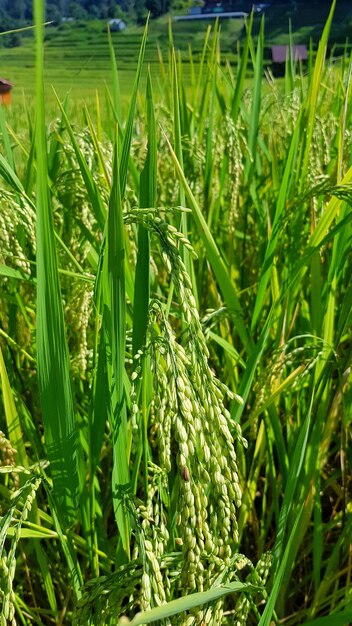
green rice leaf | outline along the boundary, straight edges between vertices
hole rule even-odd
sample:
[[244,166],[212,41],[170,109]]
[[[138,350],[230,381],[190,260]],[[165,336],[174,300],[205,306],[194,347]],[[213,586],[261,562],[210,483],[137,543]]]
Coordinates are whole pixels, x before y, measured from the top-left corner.
[[255,170],[257,150],[257,142],[259,126],[260,111],[263,76],[263,60],[264,38],[264,15],[261,20],[260,30],[258,38],[255,60],[253,58],[254,70],[254,75],[253,79],[254,83],[253,92],[253,97],[250,123],[249,128],[248,146],[250,155],[247,160],[245,169],[245,173],[247,180],[250,180]]
[[[309,437],[311,422],[311,417],[313,398],[312,396],[312,401],[299,433],[290,464],[289,474],[286,482],[284,496],[281,508],[274,549],[273,553],[274,561],[274,567],[278,565],[283,547],[285,531],[291,510],[294,502],[297,502],[297,497],[295,500],[295,494],[298,493],[302,485],[305,481],[305,477],[302,476]],[[304,507],[304,500],[300,505]]]
[[277,599],[279,595],[281,586],[284,580],[285,574],[290,571],[292,553],[294,552],[300,529],[300,522],[302,517],[303,507],[297,514],[293,527],[286,543],[284,552],[276,575],[274,579],[273,586],[263,613],[259,622],[258,626],[270,626]]
[[65,534],[60,521],[55,501],[48,489],[46,484],[46,491],[52,514],[52,520],[62,548],[69,570],[73,589],[77,600],[81,597],[82,593],[81,591],[83,584],[83,578],[79,562],[72,541],[72,539],[69,533]]
[[268,244],[266,250],[263,264],[254,308],[252,318],[252,330],[256,325],[263,307],[265,298],[267,285],[273,270],[275,253],[279,237],[281,220],[285,207],[287,197],[289,193],[297,154],[301,129],[300,127],[301,115],[299,115],[296,125],[294,133],[291,140],[290,147],[278,196],[274,220]]
[[76,156],[84,182],[86,190],[94,212],[97,221],[101,229],[104,230],[106,211],[101,196],[91,173],[77,141],[67,115],[56,93],[56,97],[61,110],[63,120],[64,120],[66,128],[69,134],[72,145],[75,151]]
[[336,5],[336,0],[333,0],[327,21],[326,21],[322,35],[319,44],[312,78],[309,91],[304,108],[304,116],[306,123],[303,146],[303,158],[302,167],[300,173],[300,189],[307,178],[310,157],[310,153],[315,123],[316,123],[316,113],[321,84],[328,41],[331,25]]
[[37,355],[37,361],[40,396],[45,433],[46,450],[51,464],[51,473],[53,481],[53,501],[68,526],[77,519],[78,487],[77,460],[77,435],[69,368],[69,360],[65,332],[63,310],[60,292],[52,210],[47,183],[48,179],[43,86],[43,34],[41,25],[43,21],[43,7],[40,0],[35,0],[37,69],[36,78],[36,111],[37,115],[36,134],[37,178]]
[[107,224],[106,271],[104,313],[104,325],[108,347],[111,351],[111,376],[110,383],[111,405],[111,426],[114,456],[113,469],[113,499],[115,515],[125,553],[129,556],[130,552],[130,528],[129,519],[124,506],[124,498],[130,482],[127,452],[127,421],[124,385],[126,328],[125,260],[125,245],[119,165],[117,141],[116,137],[114,152],[112,183]]
[[0,176],[2,176],[8,185],[17,193],[22,194],[24,190],[23,186],[17,175],[11,165],[0,152]]
[[[138,231],[138,248],[135,279],[134,294],[133,325],[133,338],[132,345],[134,356],[143,346],[145,341],[148,315],[150,284],[150,237],[148,232],[143,226],[139,226]],[[148,147],[145,165],[140,178],[140,208],[155,207],[156,203],[157,167],[157,155],[156,132],[152,86],[150,72],[148,70],[147,90]]]
[[113,90],[114,106],[116,118],[120,127],[121,121],[121,96],[119,80],[118,71],[117,67],[115,54],[112,40],[110,28],[108,26],[108,39],[110,55],[110,60],[112,71],[112,82]]
[[331,613],[327,616],[314,619],[303,623],[302,626],[349,626],[352,621],[352,608],[343,611]]
[[235,123],[236,123],[238,116],[242,99],[245,80],[247,72],[248,61],[249,51],[252,35],[253,15],[252,11],[250,16],[249,21],[246,25],[247,34],[243,50],[242,50],[240,58],[240,63],[232,102],[231,107],[231,116]]
[[24,439],[19,416],[17,410],[5,364],[2,351],[0,345],[0,377],[2,392],[5,414],[6,421],[9,439],[16,452],[16,463],[23,466],[28,465],[28,461],[24,443]]
[[137,98],[138,91],[143,65],[145,51],[147,38],[149,18],[148,19],[145,28],[140,48],[136,73],[133,88],[132,96],[129,108],[128,116],[123,140],[122,151],[120,159],[120,175],[121,197],[124,198],[127,180],[128,167],[132,137],[134,120]]
[[20,271],[3,264],[0,264],[0,275],[9,278],[13,278],[17,280],[30,280],[29,276],[24,274]]
[[261,589],[252,585],[239,582],[233,582],[217,587],[215,587],[207,591],[190,594],[181,598],[171,601],[166,604],[138,614],[131,622],[131,626],[139,626],[162,620],[199,606],[213,602],[226,595],[238,592],[257,592]]

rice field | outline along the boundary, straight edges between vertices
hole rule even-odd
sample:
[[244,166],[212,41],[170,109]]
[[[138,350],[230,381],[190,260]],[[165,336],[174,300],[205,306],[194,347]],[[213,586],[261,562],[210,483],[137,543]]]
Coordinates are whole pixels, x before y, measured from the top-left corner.
[[22,107],[0,108],[0,281],[0,625],[138,625],[154,623],[176,626],[347,626],[352,622],[351,385],[352,294],[351,271],[352,200],[351,65],[348,51],[337,60],[327,54],[334,4],[315,52],[305,67],[287,58],[284,79],[276,80],[264,65],[265,27],[253,38],[251,19],[235,62],[223,62],[218,26],[207,30],[196,62],[191,53],[186,63],[174,47],[171,30],[167,53],[157,58],[152,72],[147,64],[148,23],[141,39],[130,101],[125,104],[112,40],[108,41],[112,82],[84,106],[49,90],[45,80],[43,1],[36,0],[35,102]]
[[[97,92],[104,95],[106,85],[111,83],[111,72],[110,57],[106,23],[102,20],[64,24],[57,27],[46,25],[43,44],[45,57],[44,78],[46,86],[46,105],[56,102],[51,92],[52,86],[63,99],[68,91],[72,100],[82,106]],[[184,60],[187,84],[189,83],[189,47],[192,46],[192,57],[196,65],[202,52],[204,40],[209,23],[196,24],[192,22],[185,24],[174,22],[166,17],[150,24],[144,59],[145,67],[150,66],[156,89],[158,84],[160,56],[167,57],[169,45],[169,29],[172,22],[174,43]],[[13,102],[22,104],[23,92],[28,103],[35,97],[35,65],[34,34],[32,30],[23,32],[21,46],[13,48],[0,48],[1,74],[14,83]],[[129,25],[127,29],[121,33],[111,32],[114,47],[123,103],[127,107],[139,54],[140,43],[143,35],[143,27]],[[223,58],[235,58],[237,41],[243,36],[245,29],[243,20],[233,20],[222,23],[221,45]],[[145,90],[145,82],[142,76],[142,89]]]

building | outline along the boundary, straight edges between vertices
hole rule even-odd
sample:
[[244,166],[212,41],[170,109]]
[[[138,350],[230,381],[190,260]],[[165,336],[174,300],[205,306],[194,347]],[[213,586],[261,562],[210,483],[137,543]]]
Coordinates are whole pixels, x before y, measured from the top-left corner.
[[290,46],[286,45],[275,45],[271,47],[272,67],[273,74],[276,76],[284,75],[286,62],[290,57],[290,53],[293,61],[296,62],[298,61],[303,63],[308,61],[308,51],[306,45],[293,45],[290,51]]
[[127,26],[125,22],[121,19],[117,18],[113,18],[108,21],[108,25],[111,32],[119,32],[125,30]]
[[250,13],[254,4],[249,0],[205,0],[202,9],[202,13],[207,14],[216,13],[214,14],[229,13]]
[[7,105],[11,103],[11,89],[12,91],[14,85],[10,82],[4,78],[0,78],[0,100],[1,104],[5,104]]

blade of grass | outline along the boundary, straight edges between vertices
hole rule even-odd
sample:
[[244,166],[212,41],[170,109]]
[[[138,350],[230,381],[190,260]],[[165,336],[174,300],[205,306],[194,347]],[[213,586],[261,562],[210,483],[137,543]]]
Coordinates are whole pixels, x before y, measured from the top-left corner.
[[209,228],[211,228],[215,199],[213,196],[213,174],[214,160],[213,137],[215,122],[215,114],[217,98],[216,87],[217,87],[218,53],[219,38],[218,28],[215,26],[213,37],[212,48],[209,62],[209,66],[212,74],[209,95],[209,107],[207,113],[207,125],[206,138],[205,155],[204,178],[204,199],[206,219]]
[[[174,133],[175,153],[183,170],[182,130],[181,129],[180,106],[178,75],[176,61],[175,49],[171,48],[172,68],[172,89],[173,111]],[[182,251],[183,258],[188,274],[191,276],[192,269],[190,265],[191,261],[189,253],[184,247]],[[181,220],[181,229],[184,235],[188,238],[188,225],[187,214],[183,213]],[[185,194],[183,189],[180,185],[179,194],[179,205],[185,207]]]
[[131,623],[131,626],[139,626],[162,620],[199,606],[213,602],[222,597],[237,592],[246,592],[251,593],[261,589],[252,585],[239,582],[232,582],[225,585],[219,586],[204,592],[193,593],[178,599],[173,600],[162,606],[137,614]]
[[143,65],[148,31],[149,16],[148,17],[144,31],[139,53],[137,68],[133,88],[131,102],[130,101],[128,116],[124,134],[121,156],[120,157],[120,164],[119,168],[120,172],[121,197],[124,198],[127,180],[128,166],[130,155],[130,149],[132,140],[133,128],[138,92]]
[[130,479],[127,452],[127,421],[124,386],[126,327],[125,261],[125,251],[124,232],[118,152],[117,135],[114,150],[112,178],[112,183],[107,224],[106,274],[106,291],[108,298],[104,303],[104,325],[107,336],[107,340],[111,350],[111,364],[112,378],[110,382],[110,392],[112,396],[111,427],[114,457],[113,466],[113,500],[115,515],[125,553],[129,558],[130,550],[130,528],[129,519],[124,506],[124,493],[129,486]]
[[[273,552],[273,572],[279,565],[283,546],[285,531],[293,504],[297,502],[297,496],[295,499],[295,495],[306,478],[301,476],[304,470],[305,459],[310,430],[311,416],[314,396],[312,396],[311,403],[304,422],[299,432],[296,445],[290,463],[290,467],[288,477],[285,486],[284,498],[281,506],[279,522],[277,531],[275,544]],[[304,502],[300,502],[301,506],[304,507]]]
[[29,275],[25,275],[20,271],[7,266],[7,265],[0,264],[0,275],[9,278],[13,278],[17,280],[30,280],[30,279]]
[[249,127],[248,145],[249,153],[245,167],[245,175],[248,182],[251,182],[251,178],[255,170],[256,164],[256,149],[259,125],[261,98],[263,78],[263,59],[264,37],[264,15],[261,20],[260,30],[258,38],[255,60],[253,58],[254,72],[253,82],[254,80],[253,97],[251,115],[251,119]]
[[346,610],[334,613],[330,613],[329,615],[305,622],[304,622],[302,626],[349,626],[352,622],[352,608]]
[[110,60],[112,72],[112,81],[114,104],[115,112],[118,123],[120,125],[122,117],[121,104],[121,96],[119,80],[115,54],[112,40],[110,28],[108,26],[108,39],[110,55]]
[[[150,286],[150,272],[149,268],[150,260],[150,248],[149,233],[143,226],[139,226],[138,231],[138,249],[135,280],[134,295],[133,326],[133,354],[135,355],[139,349],[141,349],[145,343],[148,313]],[[154,104],[150,70],[148,70],[147,87],[146,99],[147,103],[148,135],[148,140],[147,155],[144,167],[140,179],[140,208],[156,207],[157,164],[156,123],[155,125]]]
[[25,448],[23,434],[21,427],[20,420],[16,407],[10,382],[8,376],[2,352],[0,345],[0,376],[5,415],[5,416],[9,439],[16,452],[16,464],[24,466],[28,465],[28,460]]
[[[145,346],[147,329],[150,292],[150,234],[143,225],[138,226],[138,246],[134,292],[133,323],[132,345],[134,355]],[[140,178],[140,208],[156,207],[157,180],[157,141],[153,94],[150,70],[148,70],[146,98],[147,104],[148,138],[147,155],[144,168]],[[141,437],[142,446],[137,456],[136,466],[133,471],[136,473],[139,460],[143,453],[144,492],[146,497],[148,490],[148,444],[147,427],[148,423],[147,390],[149,375],[148,358],[143,359],[142,394],[141,428],[142,432]]]
[[259,622],[258,626],[270,626],[275,607],[276,602],[279,595],[281,586],[286,574],[292,565],[292,552],[294,551],[295,545],[299,535],[300,527],[300,521],[303,514],[303,507],[297,514],[291,533],[287,540],[281,562],[273,582],[273,587],[268,599],[263,613]]
[[104,177],[107,187],[110,188],[110,179],[106,164],[101,148],[96,131],[95,131],[88,107],[85,107],[85,115],[90,133],[94,146],[98,160],[100,170]]
[[[48,153],[48,171],[51,181],[56,181],[57,176],[60,163],[60,156],[62,145],[61,135],[64,129],[65,125],[62,115],[61,117],[51,139],[50,145]],[[66,112],[68,105],[68,97],[67,95],[63,103],[63,108]],[[31,158],[28,161],[28,171],[31,166]],[[28,172],[28,176],[30,176],[30,172]]]
[[286,205],[286,201],[290,190],[298,147],[301,129],[300,124],[301,116],[299,116],[294,133],[291,140],[290,147],[280,188],[270,238],[266,250],[253,312],[251,325],[252,330],[256,327],[260,314],[262,310],[266,293],[266,288],[273,270],[274,258],[280,232],[281,219]]
[[[35,541],[34,546],[35,552],[41,575],[43,578],[45,588],[48,600],[55,619],[58,619],[58,609],[55,592],[54,584],[50,569],[50,564],[41,544],[39,541]],[[22,529],[22,533],[23,538],[26,537],[27,532],[30,539],[32,533],[37,532],[37,539],[43,538],[43,532],[42,534],[38,531],[27,529]],[[57,535],[56,531],[49,531],[52,537]]]
[[77,601],[82,596],[83,578],[81,568],[74,548],[70,534],[65,534],[62,527],[57,511],[56,503],[49,490],[46,483],[46,492],[50,506],[53,524],[60,541],[61,546],[68,565],[72,586]]
[[4,179],[9,186],[16,192],[20,194],[24,192],[23,186],[20,180],[11,165],[1,153],[0,156],[0,174]]
[[52,211],[47,183],[48,179],[45,124],[43,60],[43,3],[39,0],[35,0],[36,42],[36,112],[37,118],[36,131],[37,181],[37,361],[39,385],[47,453],[51,464],[51,473],[54,485],[53,498],[66,523],[71,524],[77,517],[78,476],[77,471],[77,435],[70,377],[68,352],[65,334],[63,310],[60,293]]
[[320,40],[312,78],[308,95],[304,107],[304,117],[306,121],[306,126],[303,144],[303,154],[302,167],[299,173],[299,183],[298,187],[300,191],[307,178],[310,156],[310,152],[315,123],[318,100],[320,93],[320,86],[324,68],[324,64],[331,25],[336,5],[336,0],[333,0],[327,21],[326,21],[322,35]]
[[322,510],[321,495],[322,491],[321,486],[321,477],[317,472],[314,500],[314,509],[313,513],[314,517],[313,530],[313,577],[315,592],[317,594],[321,578],[321,572],[323,560],[324,538],[324,530],[322,518]]
[[246,21],[246,31],[247,31],[245,43],[240,57],[240,61],[239,66],[233,98],[231,106],[231,116],[235,124],[237,120],[242,100],[245,80],[247,74],[249,50],[252,35],[253,15],[252,11],[248,23]]
[[59,106],[61,110],[62,117],[64,121],[72,143],[80,169],[84,183],[85,189],[87,193],[93,209],[95,217],[101,229],[104,230],[106,215],[106,211],[101,196],[81,150],[75,137],[73,130],[63,106],[54,90]]
[[26,174],[24,182],[24,188],[27,196],[31,197],[35,186],[36,166],[35,160],[36,142],[36,135],[34,132],[33,135],[27,160]]

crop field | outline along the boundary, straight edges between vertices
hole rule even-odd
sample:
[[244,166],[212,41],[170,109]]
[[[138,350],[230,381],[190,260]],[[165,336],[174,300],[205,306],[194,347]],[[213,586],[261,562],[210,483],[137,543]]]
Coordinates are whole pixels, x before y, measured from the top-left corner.
[[59,47],[43,27],[43,1],[36,0],[35,51],[26,57],[25,46],[8,53],[25,75],[25,56],[31,72],[24,99],[0,111],[0,625],[135,626],[153,623],[174,626],[348,626],[352,621],[352,372],[352,133],[351,63],[348,48],[338,61],[330,54],[333,4],[319,42],[306,67],[287,58],[284,77],[277,80],[265,66],[265,27],[249,19],[234,57],[215,24],[199,33],[193,50],[178,55],[166,22],[161,60],[154,25],[136,30],[133,53],[120,46],[132,63],[124,79],[115,40],[107,39],[101,61],[94,45],[94,63],[99,89],[89,90],[78,55],[72,55],[71,70],[77,72],[77,84],[66,97],[69,76],[57,73]]
[[[109,47],[106,25],[102,20],[75,24],[63,24],[59,27],[46,27],[44,46],[46,63],[45,68],[45,82],[47,86],[53,85],[62,98],[69,91],[72,100],[86,100],[95,96],[95,92],[104,93],[106,85],[111,83],[111,69]],[[17,48],[1,49],[1,73],[15,84],[13,95],[14,101],[22,101],[22,91],[29,101],[35,96],[35,65],[34,36],[32,32],[23,34],[22,45]],[[122,96],[126,99],[130,93],[138,58],[143,27],[130,26],[125,32],[112,34],[118,69]],[[208,22],[199,24],[174,22],[172,26],[175,44],[184,57],[188,84],[189,70],[189,46],[192,45],[192,58],[197,65],[202,52],[206,32],[209,26]],[[160,78],[160,60],[168,61],[170,19],[163,18],[150,26],[144,61],[146,67],[150,66],[152,74],[156,81]],[[245,28],[243,20],[226,21],[222,26],[222,55],[233,59],[236,51],[236,43],[243,34]],[[48,88],[47,99],[54,101]]]
[[[95,97],[95,93],[104,94],[106,86],[111,84],[111,66],[106,24],[102,21],[92,21],[85,22],[64,23],[59,26],[47,25],[44,34],[46,105],[56,100],[49,87],[53,86],[62,99],[69,91],[71,101],[79,103],[80,108],[86,102]],[[183,82],[188,89],[191,82],[190,77],[192,60],[196,73],[202,52],[206,32],[209,26],[214,26],[214,22],[182,22],[172,21],[172,16],[166,16],[150,23],[144,61],[145,67],[150,66],[155,89],[157,93],[160,82],[160,59],[167,63],[169,48],[169,31],[171,23],[175,49],[181,54],[183,62]],[[291,25],[293,43],[302,43],[308,46],[311,39],[316,47],[328,14],[328,6],[313,2],[300,5],[298,9],[293,5],[273,7],[265,15],[265,44],[264,53],[265,65],[270,67],[270,46],[274,44],[289,44],[289,21]],[[13,48],[0,48],[1,75],[14,83],[13,101],[23,108],[23,98],[27,99],[26,106],[30,107],[35,93],[35,55],[33,30],[21,33],[21,46]],[[127,106],[139,53],[140,43],[143,33],[143,28],[130,23],[124,32],[112,34],[123,102]],[[237,45],[243,46],[246,36],[245,24],[242,19],[220,21],[220,53],[223,66],[228,60],[235,67],[239,59]],[[352,22],[352,10],[349,2],[339,0],[331,28],[331,41],[342,47],[349,36]],[[255,15],[252,32],[256,41],[260,27],[261,16]],[[248,85],[252,79],[252,68],[250,63],[247,74]],[[145,81],[142,75],[142,88],[145,89]]]

